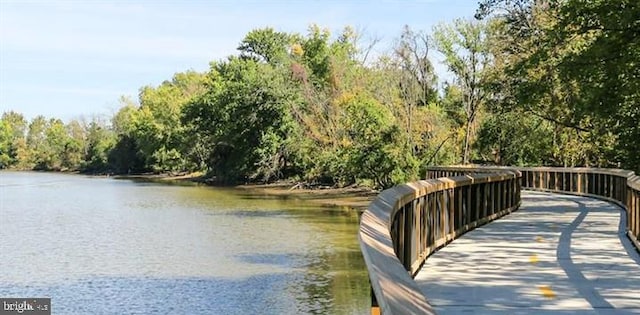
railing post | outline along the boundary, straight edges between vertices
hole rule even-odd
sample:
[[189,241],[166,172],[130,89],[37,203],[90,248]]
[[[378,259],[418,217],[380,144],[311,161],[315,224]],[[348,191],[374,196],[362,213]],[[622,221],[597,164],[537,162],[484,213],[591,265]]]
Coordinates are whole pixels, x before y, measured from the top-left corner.
[[[640,231],[640,212],[636,207],[636,197],[634,192],[631,187],[628,187],[627,196],[628,200],[627,205],[628,213],[627,211],[627,216],[629,220],[627,229],[635,235],[637,231]],[[638,230],[636,230],[636,225],[637,221],[639,225]]]
[[412,232],[413,224],[412,226],[413,217],[413,213],[412,208],[413,202],[404,207],[403,211],[404,213],[404,238],[403,259],[402,261],[407,271],[411,271],[412,255],[413,250],[412,249]]
[[636,224],[631,224],[630,229],[633,233],[637,235],[640,231],[640,194],[639,192],[632,189],[631,190],[630,194],[632,195],[632,203],[630,208],[631,214],[633,218],[633,223],[635,223]]
[[379,308],[378,302],[375,295],[373,288],[371,286],[371,315],[381,315],[380,306]]
[[[455,209],[456,205],[455,198],[455,188],[449,188],[447,191],[448,197],[447,195],[448,204],[449,220],[448,235],[452,235],[455,230],[455,218],[456,220]],[[449,239],[449,236],[446,237]]]
[[445,203],[445,191],[441,191],[437,193],[439,205],[438,206],[439,209],[438,213],[440,217],[439,220],[439,226],[440,232],[439,239],[447,238],[446,237],[446,227],[448,220],[448,208]]

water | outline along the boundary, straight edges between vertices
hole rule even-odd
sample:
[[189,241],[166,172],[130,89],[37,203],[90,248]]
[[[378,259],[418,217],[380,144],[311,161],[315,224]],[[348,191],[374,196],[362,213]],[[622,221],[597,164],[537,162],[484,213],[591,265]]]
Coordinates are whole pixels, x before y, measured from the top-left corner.
[[0,297],[51,297],[53,314],[367,314],[369,303],[369,287],[365,268],[357,242],[357,215],[337,209],[322,207],[299,200],[284,200],[252,195],[237,190],[189,185],[172,185],[60,174],[0,172]]

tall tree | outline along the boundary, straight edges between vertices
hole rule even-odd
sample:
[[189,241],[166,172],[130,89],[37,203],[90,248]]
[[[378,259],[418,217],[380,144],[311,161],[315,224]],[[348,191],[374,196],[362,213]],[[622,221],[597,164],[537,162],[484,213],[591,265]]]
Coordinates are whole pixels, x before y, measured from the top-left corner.
[[[201,134],[206,134],[213,144],[208,163],[211,171],[222,181],[230,182],[252,178],[270,179],[278,176],[287,159],[284,143],[290,128],[290,110],[286,109],[289,104],[283,76],[278,74],[278,70],[270,65],[251,59],[231,58],[226,61],[212,64],[208,80],[210,84],[207,92],[190,103],[185,110],[184,122],[194,126],[195,130]],[[274,168],[274,163],[279,166]]]
[[[160,172],[167,171],[181,171],[191,169],[188,157],[190,153],[188,149],[193,147],[187,134],[186,126],[182,124],[181,119],[183,108],[188,102],[204,93],[204,74],[192,71],[175,74],[171,81],[165,81],[157,87],[146,86],[140,90],[140,106],[134,113],[130,111],[131,105],[127,105],[124,111],[119,112],[119,118],[116,122],[116,128],[131,128],[142,158],[145,160],[146,167]],[[134,126],[126,127],[128,122]]]
[[82,160],[86,153],[86,130],[79,120],[72,120],[65,126],[68,137],[63,151],[62,162],[62,167],[76,170],[81,168]]
[[139,117],[139,107],[132,99],[122,96],[120,100],[121,107],[111,119],[111,126],[117,138],[115,145],[108,155],[108,162],[110,166],[115,173],[128,174],[132,173],[143,172],[147,170],[145,163],[145,154],[140,148],[139,142],[143,140],[140,136],[141,130],[136,129],[141,125],[136,122]]
[[277,63],[287,56],[288,50],[293,41],[293,37],[287,33],[275,31],[273,28],[268,27],[261,29],[256,29],[249,32],[241,42],[237,49],[239,50],[242,58],[248,58],[269,63]]
[[490,57],[487,45],[486,24],[481,22],[456,19],[452,25],[440,24],[434,28],[434,40],[436,48],[445,55],[445,62],[448,68],[455,76],[455,84],[459,86],[462,92],[463,100],[462,104],[466,119],[462,163],[468,164],[470,153],[471,131],[480,110],[484,104],[488,94],[485,86],[487,82],[487,71],[490,61]]
[[419,106],[425,106],[437,100],[437,92],[436,88],[437,80],[434,70],[429,58],[430,38],[423,31],[415,32],[408,27],[410,26],[405,26],[399,40],[394,49],[393,54],[395,67],[399,69],[398,86],[401,97],[403,101],[406,120],[407,147],[414,155],[418,153],[416,143],[413,136],[415,127],[413,121],[416,114],[416,108]]
[[13,160],[11,154],[11,149],[12,131],[9,124],[3,118],[0,122],[0,169],[6,168],[12,164]]
[[64,123],[59,119],[53,119],[53,118],[48,121],[45,133],[45,148],[42,153],[41,157],[43,158],[40,163],[42,169],[52,170],[61,170],[63,166],[63,162],[62,159],[67,158],[73,154],[73,150],[77,148],[68,147],[69,139]]
[[87,137],[86,154],[83,160],[84,160],[83,170],[90,172],[104,172],[109,170],[108,155],[114,144],[115,140],[115,136],[105,122],[95,116],[88,125],[87,132]]
[[3,124],[4,136],[4,148],[2,153],[4,162],[4,167],[7,167],[15,165],[22,168],[22,163],[28,159],[26,141],[26,135],[28,123],[22,114],[12,111],[4,112],[0,120]]
[[28,162],[29,168],[38,168],[40,169],[45,168],[48,163],[47,159],[51,155],[47,151],[46,141],[47,119],[43,116],[39,115],[32,119],[29,125],[26,141],[29,152],[29,160]]
[[[640,6],[637,1],[625,0],[595,1],[572,0],[568,1],[487,0],[482,2],[477,16],[481,18],[489,17],[497,21],[500,26],[495,47],[500,71],[504,75],[496,90],[504,91],[498,100],[504,109],[519,110],[556,124],[558,144],[564,145],[566,140],[588,143],[576,163],[582,165],[621,166],[636,169],[640,168],[640,159],[634,144],[640,133],[639,121],[640,113],[640,83],[637,65],[640,61],[640,29],[637,18],[640,14]],[[557,150],[554,164],[565,164],[564,150]]]

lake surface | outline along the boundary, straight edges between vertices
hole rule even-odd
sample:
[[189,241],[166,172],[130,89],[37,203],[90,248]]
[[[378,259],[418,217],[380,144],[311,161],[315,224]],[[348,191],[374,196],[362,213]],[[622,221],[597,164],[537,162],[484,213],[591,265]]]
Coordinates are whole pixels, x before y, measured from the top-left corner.
[[367,314],[369,310],[369,283],[357,241],[358,216],[354,213],[320,206],[300,200],[284,200],[252,195],[245,191],[190,185],[175,185],[47,173],[0,172],[0,297],[51,297],[53,314]]

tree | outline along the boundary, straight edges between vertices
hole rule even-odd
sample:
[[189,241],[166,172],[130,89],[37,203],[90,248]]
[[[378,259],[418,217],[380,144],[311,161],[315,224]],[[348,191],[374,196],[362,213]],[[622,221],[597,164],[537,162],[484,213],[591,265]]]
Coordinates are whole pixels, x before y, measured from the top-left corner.
[[137,141],[128,134],[119,134],[116,142],[108,152],[107,159],[108,164],[112,171],[118,174],[128,174],[145,171],[145,165],[138,148]]
[[434,30],[434,40],[437,48],[445,57],[445,63],[450,71],[455,75],[455,84],[460,87],[463,97],[463,108],[466,120],[462,162],[464,164],[468,163],[470,154],[471,131],[478,114],[485,102],[487,95],[485,87],[487,80],[487,69],[490,63],[486,37],[486,25],[481,22],[466,21],[458,19],[451,25],[439,24]]
[[[122,108],[114,118],[114,126],[123,135],[135,139],[135,146],[139,151],[138,155],[145,161],[145,168],[160,172],[170,171],[175,172],[192,169],[193,166],[188,159],[192,147],[191,139],[187,134],[187,127],[182,123],[181,118],[184,105],[204,92],[205,75],[192,71],[187,72],[175,74],[171,81],[166,81],[157,87],[145,86],[140,91],[140,104],[138,108],[129,103]],[[127,144],[121,147],[134,148]]]
[[280,74],[279,69],[252,59],[231,58],[226,61],[212,64],[208,79],[209,85],[206,93],[192,101],[185,109],[184,122],[193,126],[201,134],[206,134],[212,146],[207,165],[212,173],[222,182],[231,182],[253,178],[271,179],[279,177],[279,173],[288,159],[285,143],[292,121],[290,116],[288,92],[284,83],[284,76]]
[[2,119],[0,122],[0,169],[6,168],[12,164],[11,149],[12,131],[10,128],[9,123]]
[[424,106],[437,100],[437,93],[436,89],[437,79],[429,57],[430,39],[423,31],[415,32],[405,25],[399,40],[393,52],[396,59],[396,66],[401,70],[400,87],[402,95],[406,102],[418,106]]
[[107,127],[105,123],[98,118],[94,117],[87,127],[87,145],[86,154],[83,160],[84,160],[83,170],[87,172],[92,172],[96,173],[109,171],[108,155],[115,143],[115,136],[111,130]]
[[400,131],[390,111],[376,101],[364,95],[357,94],[350,98],[343,99],[346,114],[344,121],[346,142],[343,150],[344,154],[339,157],[345,161],[346,167],[344,171],[348,178],[354,178],[356,182],[360,180],[368,180],[372,182],[374,187],[383,188],[388,188],[394,185],[408,180],[415,175],[416,162],[411,153],[398,144],[402,142],[400,138]]
[[[553,123],[558,131],[556,150],[576,137],[588,144],[599,143],[597,147],[583,144],[576,165],[620,166],[638,170],[640,163],[635,143],[640,133],[638,121],[640,114],[640,85],[637,65],[640,61],[640,44],[637,17],[640,13],[640,5],[635,1],[622,0],[608,1],[529,1],[487,0],[482,3],[477,16],[483,18],[489,17],[497,21],[496,52],[499,67],[497,72],[503,80],[496,80],[495,89],[503,92],[497,100],[501,107],[508,110],[518,110]],[[564,163],[565,158],[558,154],[554,157],[555,163]]]
[[293,39],[291,35],[281,32],[277,32],[272,28],[268,27],[261,29],[256,29],[249,32],[241,42],[237,49],[241,52],[241,57],[269,63],[275,63],[281,60],[287,56],[287,51]]
[[41,160],[37,164],[38,168],[46,170],[61,170],[63,166],[63,159],[69,159],[74,154],[73,150],[78,150],[79,148],[69,144],[69,138],[64,123],[58,119],[50,119],[47,124],[47,127],[45,131],[45,145],[40,153]]
[[141,151],[139,143],[141,139],[135,137],[141,135],[137,129],[137,123],[139,107],[130,98],[124,97],[120,98],[121,107],[111,119],[111,124],[113,131],[117,137],[116,142],[108,154],[108,163],[113,171],[120,174],[127,174],[146,171],[145,154]]
[[418,154],[417,149],[416,142],[413,135],[415,134],[413,120],[418,106],[426,106],[431,103],[435,103],[437,99],[437,93],[436,89],[437,79],[435,75],[433,67],[429,59],[429,37],[423,32],[415,32],[405,25],[399,40],[394,49],[394,67],[398,69],[398,88],[404,104],[406,123],[407,147],[414,155]]
[[579,86],[576,93],[571,101],[576,103],[574,115],[586,119],[593,120],[594,132],[607,135],[611,131],[618,137],[613,147],[615,154],[611,159],[621,162],[623,167],[640,170],[640,156],[638,155],[637,140],[640,136],[640,71],[638,65],[640,61],[640,25],[637,20],[640,15],[640,4],[636,1],[626,0],[604,1],[584,1],[572,0],[560,5],[557,25],[549,32],[548,37],[555,49],[562,52],[558,65],[559,75],[563,81],[568,81]]
[[310,71],[311,77],[311,82],[318,87],[323,87],[331,83],[331,58],[330,37],[330,33],[328,29],[322,29],[316,25],[309,26],[308,34],[302,44],[302,49],[303,53],[302,58],[303,62]]
[[82,164],[82,160],[86,153],[86,131],[83,125],[77,120],[71,120],[65,127],[67,135],[66,143],[64,145],[64,149],[62,155],[62,167],[67,169],[76,170],[80,169]]
[[27,147],[29,151],[29,158],[28,162],[29,168],[46,169],[49,162],[48,159],[50,154],[46,145],[46,139],[47,121],[45,117],[40,115],[33,118],[29,125],[26,141]]
[[13,111],[4,112],[0,120],[4,126],[4,141],[4,148],[2,153],[4,162],[4,167],[22,167],[22,165],[28,157],[26,154],[26,140],[27,122],[23,115]]
[[549,160],[552,153],[553,126],[548,122],[540,118],[530,117],[517,112],[509,112],[500,114],[490,115],[487,119],[483,121],[478,134],[478,140],[476,144],[479,153],[485,161],[490,161],[498,165],[516,165],[533,166],[546,164]]

